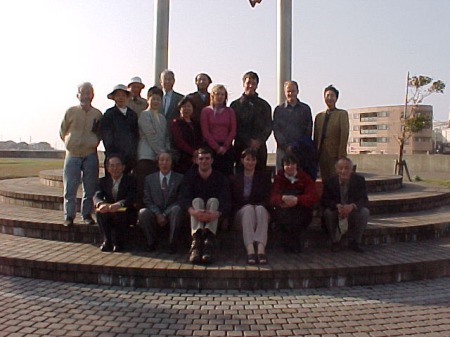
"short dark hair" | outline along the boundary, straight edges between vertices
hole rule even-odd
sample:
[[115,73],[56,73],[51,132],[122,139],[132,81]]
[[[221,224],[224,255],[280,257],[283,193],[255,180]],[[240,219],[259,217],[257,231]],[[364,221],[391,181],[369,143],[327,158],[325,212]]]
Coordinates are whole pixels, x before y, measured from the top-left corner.
[[206,77],[207,77],[208,80],[210,84],[212,83],[212,79],[211,78],[208,74],[204,73],[200,73],[195,76],[195,81],[197,81],[197,77],[202,75]]
[[196,106],[192,98],[193,97],[188,96],[184,96],[179,102],[177,106],[178,110],[181,110],[181,107],[187,103],[189,102],[192,105],[194,110],[195,110]]
[[298,158],[294,155],[290,154],[286,154],[282,159],[281,163],[284,167],[285,164],[297,164],[297,166],[299,166],[299,162]]
[[348,163],[353,169],[353,165],[354,165],[352,160],[350,158],[346,157],[341,157],[335,162],[335,166],[336,168],[339,161],[344,161]]
[[209,155],[213,156],[213,150],[208,147],[202,147],[197,150],[197,156],[201,154],[211,154]]
[[109,165],[109,161],[113,158],[118,158],[120,161],[122,165],[124,165],[124,161],[121,155],[117,153],[112,153],[107,156],[105,161],[107,165]]
[[164,94],[163,93],[162,89],[156,86],[152,86],[154,87],[149,88],[147,94],[147,99],[154,95],[157,95],[161,97],[162,98]]
[[259,84],[259,77],[257,73],[252,71],[250,71],[246,72],[243,76],[242,79],[243,83],[247,78],[256,80],[257,84]]
[[339,91],[332,85],[327,86],[324,90],[324,97],[327,91],[333,91],[335,94],[337,99],[338,97],[339,99]]
[[243,159],[247,156],[251,156],[253,159],[257,159],[257,151],[255,149],[251,148],[245,148],[247,149],[243,150],[240,156],[241,159]]

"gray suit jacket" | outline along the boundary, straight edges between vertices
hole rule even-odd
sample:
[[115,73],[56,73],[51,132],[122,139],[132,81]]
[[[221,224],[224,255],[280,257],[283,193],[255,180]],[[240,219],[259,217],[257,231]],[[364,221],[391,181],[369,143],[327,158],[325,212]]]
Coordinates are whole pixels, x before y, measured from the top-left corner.
[[167,215],[170,211],[173,206],[177,205],[180,198],[180,188],[183,177],[184,176],[173,171],[171,173],[170,179],[168,182],[168,189],[167,198],[164,198],[159,177],[160,171],[154,173],[147,176],[145,180],[144,189],[144,204],[152,213],[156,214],[160,214]]
[[161,104],[159,108],[159,112],[163,115],[164,115],[168,123],[173,119],[179,117],[178,104],[184,96],[181,94],[174,91],[173,90],[169,106],[167,110],[167,114],[164,113],[163,104]]

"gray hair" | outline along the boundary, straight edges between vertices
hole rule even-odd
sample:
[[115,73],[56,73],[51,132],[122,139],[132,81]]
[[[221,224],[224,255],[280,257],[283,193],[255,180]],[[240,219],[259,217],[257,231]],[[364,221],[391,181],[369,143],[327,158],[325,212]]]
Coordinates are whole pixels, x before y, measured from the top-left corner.
[[160,75],[160,79],[161,78],[166,75],[170,75],[174,80],[175,78],[175,76],[173,71],[168,69],[166,69],[162,71]]
[[79,84],[77,88],[77,93],[80,94],[82,89],[87,88],[91,89],[92,91],[93,92],[94,92],[93,85],[89,82],[84,82],[80,84]]

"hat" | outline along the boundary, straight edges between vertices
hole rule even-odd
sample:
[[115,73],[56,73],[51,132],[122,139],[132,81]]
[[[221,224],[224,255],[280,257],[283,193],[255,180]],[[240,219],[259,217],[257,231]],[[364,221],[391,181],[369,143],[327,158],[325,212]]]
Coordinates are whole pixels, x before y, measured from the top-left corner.
[[129,88],[133,83],[137,83],[141,85],[141,89],[143,89],[145,86],[142,82],[141,78],[137,76],[132,78],[131,77],[130,83],[128,85]]
[[108,99],[113,99],[114,95],[117,90],[121,90],[125,92],[126,92],[127,96],[131,95],[130,94],[130,93],[125,85],[121,84],[117,84],[119,85],[114,86],[113,91],[109,94],[107,96]]

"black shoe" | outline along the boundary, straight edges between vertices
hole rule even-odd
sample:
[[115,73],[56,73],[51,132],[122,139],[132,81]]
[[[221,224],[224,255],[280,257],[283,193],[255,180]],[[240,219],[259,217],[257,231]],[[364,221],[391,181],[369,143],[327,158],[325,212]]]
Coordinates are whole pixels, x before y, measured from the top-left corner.
[[100,247],[100,250],[103,252],[108,252],[113,251],[113,247],[110,243],[105,241],[105,243],[104,241]]
[[365,252],[356,241],[353,241],[349,243],[349,248],[354,251],[359,253],[363,253]]
[[199,230],[197,232],[193,234],[192,239],[192,244],[191,244],[189,260],[192,264],[200,264],[202,261],[202,232],[203,231]]
[[118,244],[116,244],[115,246],[114,244],[113,251],[114,252],[122,252],[123,250],[123,249],[122,245]]
[[71,218],[68,218],[64,221],[63,226],[68,227],[69,227],[73,226],[74,222],[75,221]]
[[203,243],[203,247],[202,262],[206,264],[212,263],[214,260],[215,246],[214,242],[215,240],[215,236],[211,231],[207,230],[205,230],[205,238]]
[[93,219],[91,215],[90,214],[88,215],[84,217],[83,216],[83,220],[84,224],[89,225],[94,225],[96,223]]

